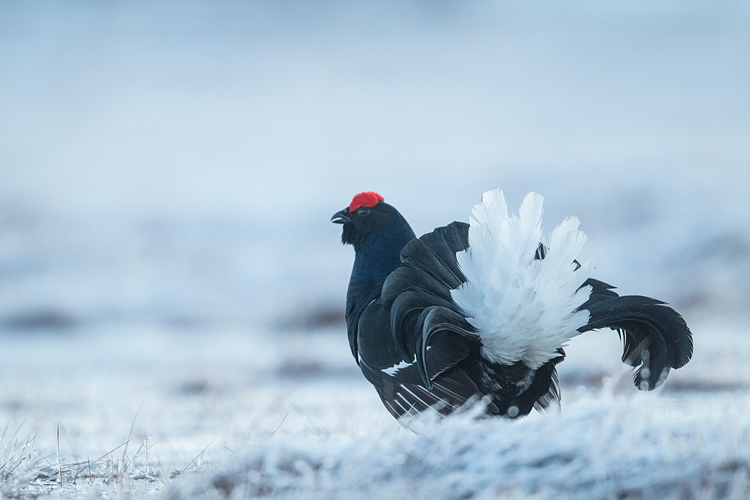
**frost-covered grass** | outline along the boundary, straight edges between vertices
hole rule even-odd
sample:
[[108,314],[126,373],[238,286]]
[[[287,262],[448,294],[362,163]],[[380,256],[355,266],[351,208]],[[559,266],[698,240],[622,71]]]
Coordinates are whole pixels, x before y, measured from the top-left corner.
[[[617,337],[612,331],[575,339],[561,368],[563,407],[561,413],[533,414],[522,421],[472,420],[467,414],[441,422],[412,422],[416,435],[395,423],[354,366],[340,326],[318,331],[272,331],[241,335],[234,332],[194,333],[154,330],[145,335],[106,335],[97,340],[84,333],[24,340],[3,336],[1,417],[10,423],[2,440],[2,493],[11,498],[105,496],[181,498],[272,496],[276,498],[347,498],[359,493],[375,499],[395,495],[442,499],[465,498],[557,498],[561,491],[570,498],[744,498],[750,464],[749,369],[737,361],[750,354],[750,341],[745,330],[696,323],[696,357],[686,369],[673,372],[664,387],[652,393],[638,393],[632,385],[629,369],[619,362]],[[49,374],[68,372],[73,364],[79,372],[57,384]],[[87,364],[75,358],[85,345]],[[9,379],[21,381],[15,389],[8,386]]]
[[9,433],[7,425],[0,440],[0,498],[19,498],[26,495],[32,496],[38,489],[35,484],[37,478],[41,477],[46,472],[44,461],[38,454],[34,445],[34,438],[20,436],[18,431]]
[[[181,469],[173,469],[167,473],[159,464],[151,464],[148,454],[148,442],[145,436],[139,445],[131,436],[119,446],[100,456],[82,458],[75,453],[71,456],[64,455],[60,448],[58,432],[58,446],[55,454],[42,455],[35,445],[35,437],[19,442],[16,436],[3,436],[1,451],[2,461],[0,465],[0,498],[37,498],[41,496],[67,496],[71,494],[85,494],[113,492],[137,493],[153,495],[165,486],[167,481],[178,477],[191,470],[201,456]],[[128,447],[138,445],[134,451]]]
[[379,430],[366,436],[347,434],[322,435],[313,429],[276,436],[242,450],[214,464],[192,468],[193,463],[164,477],[160,471],[144,470],[122,459],[110,459],[102,463],[28,467],[4,478],[2,492],[8,498],[31,498],[45,493],[55,497],[88,497],[92,494],[168,498],[346,498],[359,495],[377,499],[398,496],[441,499],[468,498],[593,498],[651,498],[658,499],[747,498],[750,476],[748,409],[747,398],[722,408],[693,405],[674,405],[674,401],[651,403],[600,395],[572,406],[563,414],[532,418],[523,422],[475,421],[462,416],[421,426],[420,435]]
[[747,419],[748,398],[720,407],[658,399],[654,401],[596,393],[577,401],[562,414],[528,419],[522,422],[476,421],[463,416],[421,426],[420,435],[382,435],[374,439],[341,435],[318,438],[305,435],[280,437],[222,463],[206,477],[177,488],[183,499],[213,493],[214,499],[233,494],[239,497],[322,498],[420,498],[443,499],[468,498],[531,498],[650,499],[747,498],[750,481],[750,424]]

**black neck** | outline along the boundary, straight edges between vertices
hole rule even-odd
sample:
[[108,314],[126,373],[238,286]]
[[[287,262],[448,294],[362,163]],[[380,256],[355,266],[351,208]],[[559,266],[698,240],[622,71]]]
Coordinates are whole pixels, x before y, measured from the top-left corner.
[[362,312],[373,299],[377,298],[388,275],[400,265],[400,253],[403,247],[416,236],[404,220],[405,227],[398,231],[389,231],[385,234],[371,235],[355,247],[356,254],[347,294],[347,320],[356,322]]
[[[357,245],[355,259],[347,296],[347,302],[355,298],[367,298],[371,300],[378,295],[388,275],[400,265],[400,253],[403,247],[416,236],[407,224],[406,229],[395,234],[374,235]],[[359,306],[363,308],[368,304],[364,304]]]

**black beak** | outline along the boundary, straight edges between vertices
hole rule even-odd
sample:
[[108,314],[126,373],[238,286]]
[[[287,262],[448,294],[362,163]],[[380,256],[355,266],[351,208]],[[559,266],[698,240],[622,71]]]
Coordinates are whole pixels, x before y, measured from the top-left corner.
[[331,219],[331,222],[339,224],[343,224],[351,222],[351,217],[350,219],[348,207],[334,214]]

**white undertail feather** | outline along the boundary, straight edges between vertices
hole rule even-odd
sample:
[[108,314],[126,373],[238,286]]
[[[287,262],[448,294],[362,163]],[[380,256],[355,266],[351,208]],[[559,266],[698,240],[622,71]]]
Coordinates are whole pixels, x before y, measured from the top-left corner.
[[[557,355],[557,349],[579,333],[578,329],[588,323],[589,311],[577,309],[589,298],[591,287],[581,287],[593,270],[592,263],[585,263],[577,270],[574,262],[586,239],[584,233],[578,229],[579,221],[574,217],[567,218],[551,232],[548,240],[544,240],[541,227],[543,197],[535,193],[526,194],[517,215],[509,216],[506,201],[501,190],[485,192],[480,203],[473,208],[469,231],[469,247],[456,255],[459,264],[467,279],[460,287],[451,291],[452,298],[463,310],[470,324],[477,329],[483,344],[482,355],[495,362],[506,364],[522,361],[534,370]],[[544,260],[534,259],[539,243],[543,243],[548,248]]]

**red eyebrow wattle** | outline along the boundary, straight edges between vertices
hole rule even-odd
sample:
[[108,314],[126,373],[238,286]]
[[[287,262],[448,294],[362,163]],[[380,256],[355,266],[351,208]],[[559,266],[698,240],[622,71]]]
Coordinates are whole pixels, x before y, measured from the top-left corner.
[[349,206],[349,211],[353,212],[361,207],[371,207],[375,206],[379,202],[384,201],[384,198],[380,194],[373,192],[363,192],[354,196]]

